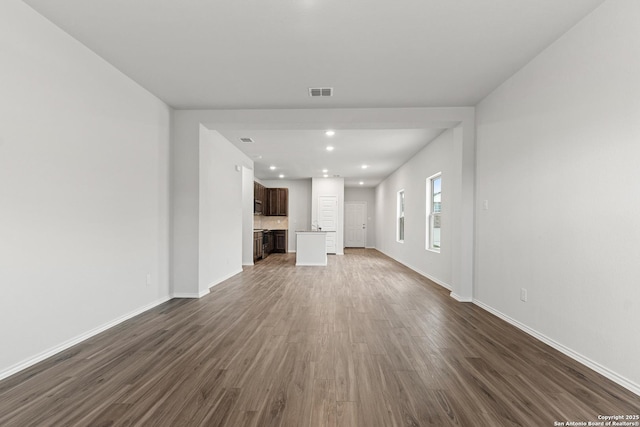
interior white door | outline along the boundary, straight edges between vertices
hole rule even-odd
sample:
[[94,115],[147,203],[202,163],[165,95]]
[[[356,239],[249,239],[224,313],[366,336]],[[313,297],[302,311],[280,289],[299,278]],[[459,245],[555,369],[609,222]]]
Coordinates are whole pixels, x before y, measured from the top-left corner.
[[337,196],[318,196],[318,228],[327,232],[326,241],[326,252],[329,253],[335,254],[337,249],[336,242],[337,218],[337,204],[338,206]]
[[318,224],[319,228],[323,231],[337,231],[337,196],[319,196],[318,201]]
[[345,247],[365,247],[366,241],[366,229],[367,207],[366,202],[345,202]]

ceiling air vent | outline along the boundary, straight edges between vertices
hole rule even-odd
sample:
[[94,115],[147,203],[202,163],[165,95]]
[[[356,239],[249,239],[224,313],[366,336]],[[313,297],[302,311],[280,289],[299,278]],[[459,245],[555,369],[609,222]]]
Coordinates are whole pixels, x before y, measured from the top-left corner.
[[251,138],[247,137],[243,137],[239,139],[242,141],[240,142],[247,143],[254,143],[254,139],[253,141]]
[[309,95],[312,97],[329,97],[333,95],[333,88],[309,88]]

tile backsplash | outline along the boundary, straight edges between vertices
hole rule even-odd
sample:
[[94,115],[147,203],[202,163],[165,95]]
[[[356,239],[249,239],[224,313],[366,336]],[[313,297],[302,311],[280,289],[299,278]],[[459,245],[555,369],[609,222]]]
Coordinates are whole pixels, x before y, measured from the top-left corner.
[[288,229],[288,217],[280,216],[270,216],[254,215],[254,222],[253,229],[267,229],[271,230],[282,229]]

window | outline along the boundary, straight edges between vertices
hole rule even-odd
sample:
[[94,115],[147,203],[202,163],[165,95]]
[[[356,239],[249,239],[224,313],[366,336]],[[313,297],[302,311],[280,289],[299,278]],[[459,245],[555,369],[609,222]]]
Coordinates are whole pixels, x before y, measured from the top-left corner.
[[405,220],[404,216],[405,206],[405,195],[404,190],[399,190],[397,198],[397,242],[404,242],[404,230]]
[[442,206],[441,189],[441,173],[432,176],[427,179],[427,210],[428,214],[427,223],[427,249],[433,251],[440,252],[441,244],[441,210]]

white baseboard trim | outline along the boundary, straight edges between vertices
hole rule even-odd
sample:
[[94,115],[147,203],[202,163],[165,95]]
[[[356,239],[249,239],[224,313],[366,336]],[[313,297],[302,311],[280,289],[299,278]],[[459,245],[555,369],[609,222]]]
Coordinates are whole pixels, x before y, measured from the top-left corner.
[[296,253],[296,250],[289,250],[288,253]]
[[451,286],[447,283],[433,276],[428,274],[425,272],[410,265],[404,264],[404,265],[430,280],[446,289],[451,291]]
[[153,308],[170,300],[171,296],[166,296],[126,314],[119,317],[98,327],[88,331],[47,350],[14,365],[5,370],[0,371],[0,380],[4,379],[48,358],[109,329],[125,321]]
[[213,282],[208,285],[208,289],[210,289],[215,286],[225,281],[238,274],[243,272],[242,268],[239,269],[234,271],[218,279],[214,282]]
[[474,298],[468,298],[462,297],[457,294],[453,292],[451,292],[450,295],[452,298],[459,302],[469,303],[470,302],[474,302],[473,299]]
[[187,293],[181,292],[173,293],[172,296],[174,298],[196,299],[198,299],[209,293],[209,289],[207,289],[201,291],[197,293]]
[[195,299],[201,298],[209,293],[211,288],[238,274],[243,272],[242,268],[239,269],[224,276],[209,284],[205,290],[201,290],[197,293],[174,293],[171,295],[175,298],[197,298]]
[[[397,259],[389,254],[377,248],[371,248],[377,250],[390,258],[421,275],[433,282],[446,289],[451,291],[451,286],[447,283],[433,276],[428,274],[413,266]],[[466,301],[458,300],[464,302],[470,302],[472,300]]]
[[637,384],[630,380],[573,350],[537,331],[482,302],[476,299],[472,299],[474,304],[496,316],[526,333],[559,351],[569,357],[591,369],[632,392],[640,396],[640,384]]

